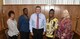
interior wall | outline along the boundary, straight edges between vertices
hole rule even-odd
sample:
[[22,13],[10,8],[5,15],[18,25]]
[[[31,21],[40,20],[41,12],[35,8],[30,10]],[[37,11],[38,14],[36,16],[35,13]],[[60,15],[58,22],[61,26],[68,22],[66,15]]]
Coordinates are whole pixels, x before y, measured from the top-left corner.
[[0,0],[0,29],[1,31],[2,23],[2,19],[1,21],[2,15],[1,16],[2,13],[2,0]]
[[3,14],[2,8],[3,10],[2,6],[3,8],[2,3],[3,5],[3,0],[0,0],[0,39],[7,39],[5,37],[5,33],[3,25],[4,25],[3,22],[3,15],[2,12]]
[[[80,17],[80,6],[78,5],[38,5],[40,6],[41,6],[42,10],[41,9],[42,13],[46,16],[47,19],[48,17],[49,13],[48,15],[50,9],[53,9],[51,8],[55,9],[55,17],[59,19],[60,20],[61,19],[61,15],[63,10],[66,9],[69,11],[71,17],[72,23],[72,30],[75,31],[76,23],[76,18],[79,17]],[[7,26],[6,22],[8,18],[8,15],[7,15],[10,10],[13,10],[15,13],[15,17],[17,21],[19,17],[19,16],[23,14],[23,8],[28,8],[28,14],[30,18],[31,14],[33,14],[35,12],[35,8],[37,5],[33,4],[35,5],[3,5],[3,9],[4,19],[4,24],[5,28],[7,28],[6,24]],[[78,25],[77,29],[80,33],[80,28],[79,24],[80,26],[79,22],[80,24],[80,19],[77,21],[79,21],[77,27]]]

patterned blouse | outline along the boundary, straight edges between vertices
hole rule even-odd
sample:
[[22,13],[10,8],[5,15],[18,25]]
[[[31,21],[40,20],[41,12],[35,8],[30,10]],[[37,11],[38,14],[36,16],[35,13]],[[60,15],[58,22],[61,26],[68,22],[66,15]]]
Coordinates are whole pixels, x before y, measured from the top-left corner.
[[51,22],[48,22],[49,19],[47,19],[47,23],[46,26],[47,24],[46,29],[46,36],[50,38],[54,38],[55,36],[54,35],[56,28],[57,30],[58,24],[58,19],[56,18],[53,19],[49,21]]
[[71,39],[72,34],[71,33],[71,20],[69,18],[63,19],[65,18],[61,19],[59,23],[59,27],[57,32],[57,36],[61,39]]

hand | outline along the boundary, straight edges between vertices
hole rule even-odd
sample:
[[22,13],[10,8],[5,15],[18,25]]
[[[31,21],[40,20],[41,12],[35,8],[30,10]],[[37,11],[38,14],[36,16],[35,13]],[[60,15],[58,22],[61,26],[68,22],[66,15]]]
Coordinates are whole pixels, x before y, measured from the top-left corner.
[[15,36],[19,36],[21,34],[19,33]]
[[65,32],[64,34],[63,32],[63,36],[66,36]]
[[43,35],[45,35],[45,32],[43,32]]
[[63,35],[61,38],[62,39],[64,39]]
[[20,33],[17,34],[20,35]]
[[33,32],[31,32],[32,37],[33,36]]

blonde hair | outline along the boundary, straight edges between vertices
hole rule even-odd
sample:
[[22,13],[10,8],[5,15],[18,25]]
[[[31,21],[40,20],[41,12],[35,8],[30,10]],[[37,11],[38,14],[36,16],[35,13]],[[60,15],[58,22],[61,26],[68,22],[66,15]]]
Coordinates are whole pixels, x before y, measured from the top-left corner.
[[69,14],[68,10],[64,9],[66,10],[63,10],[62,15],[63,13],[62,17],[66,18],[70,18],[70,14]]

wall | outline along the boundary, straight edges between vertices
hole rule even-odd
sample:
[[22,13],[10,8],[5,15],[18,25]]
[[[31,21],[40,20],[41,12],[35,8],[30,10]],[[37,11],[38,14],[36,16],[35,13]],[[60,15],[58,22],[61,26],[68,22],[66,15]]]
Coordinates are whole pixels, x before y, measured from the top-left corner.
[[80,4],[80,0],[2,0],[5,2],[2,4],[6,5],[4,4]]
[[0,0],[0,29],[1,31],[2,23],[2,0]]
[[3,21],[3,14],[2,9],[3,5],[2,7],[3,1],[4,0],[0,0],[0,39],[6,39],[5,31]]
[[[48,17],[48,13],[51,8],[55,9],[55,17],[57,17],[60,21],[61,15],[63,10],[66,9],[69,11],[71,17],[72,23],[72,30],[76,32],[77,31],[78,31],[77,33],[80,34],[79,32],[80,32],[80,28],[79,30],[80,26],[79,27],[80,23],[79,25],[80,21],[79,20],[80,20],[79,18],[78,22],[79,21],[77,24],[77,27],[76,26],[76,18],[79,17],[80,17],[80,6],[78,5],[47,5],[41,4],[43,5],[38,5],[41,6],[42,10],[42,12],[46,17],[47,19]],[[14,11],[16,16],[15,17],[17,21],[19,17],[21,14],[22,16],[23,11],[22,13],[23,8],[28,8],[28,13],[30,18],[31,14],[33,14],[34,11],[35,13],[35,6],[37,5],[33,4],[35,5],[4,5],[3,8],[4,20],[5,28],[7,28],[6,24],[7,26],[6,22],[8,18],[8,16],[7,15],[10,10],[13,10]],[[74,30],[76,29],[77,28],[77,29],[78,30]]]

